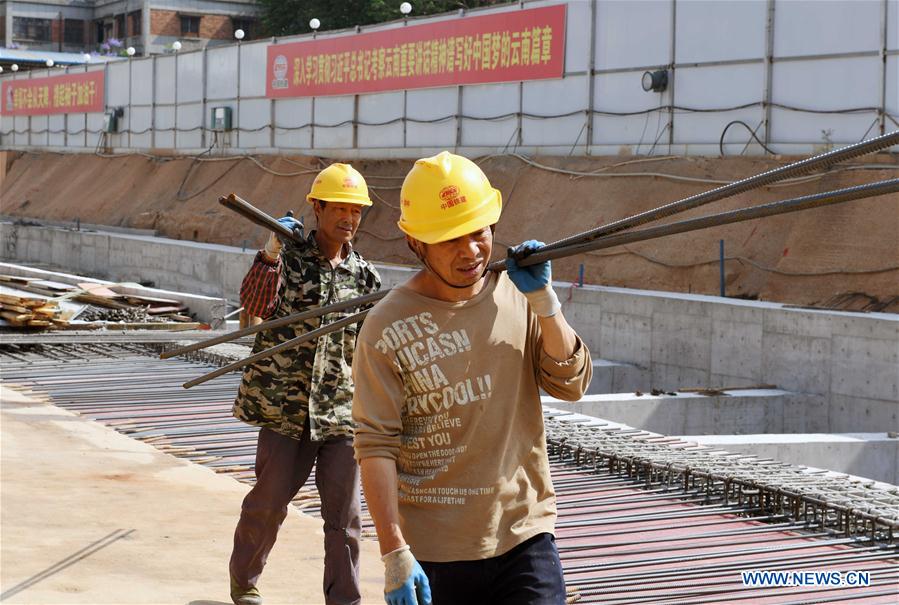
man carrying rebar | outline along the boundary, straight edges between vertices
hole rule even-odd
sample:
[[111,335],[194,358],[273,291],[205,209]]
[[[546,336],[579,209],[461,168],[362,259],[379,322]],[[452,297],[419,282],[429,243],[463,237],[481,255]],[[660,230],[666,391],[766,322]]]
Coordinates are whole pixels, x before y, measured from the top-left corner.
[[[238,419],[260,427],[255,464],[256,483],[243,501],[230,561],[231,597],[236,605],[257,605],[263,601],[256,586],[289,504],[309,477],[314,464],[324,526],[324,594],[327,605],[360,603],[359,574],[360,503],[358,466],[353,458],[351,405],[353,393],[351,369],[358,325],[351,325],[293,349],[247,366],[232,410]],[[363,207],[372,205],[363,176],[349,165],[336,163],[318,173],[307,199],[313,206],[318,228],[298,243],[270,236],[264,250],[259,251],[240,289],[241,303],[250,315],[266,318],[276,318],[354,298],[380,289],[380,278],[373,266],[352,249],[351,242],[360,224]],[[258,333],[253,352],[269,348],[343,317],[347,313],[334,313]],[[287,216],[279,221],[290,229],[301,229],[301,223]]]
[[[561,314],[561,305],[552,287],[550,262],[521,267],[510,257],[508,275],[487,271],[502,198],[477,165],[463,157],[445,152],[416,162],[402,185],[400,228],[424,269],[392,291],[370,312],[360,333],[353,370],[356,387],[353,405],[356,456],[361,465],[364,493],[376,527],[385,569],[385,598],[390,605],[487,603],[516,605],[565,603],[565,587],[553,535],[557,511],[547,455],[539,388],[560,399],[578,400],[585,391],[593,374],[589,351]],[[533,249],[541,244],[529,240],[516,249],[516,253]]]

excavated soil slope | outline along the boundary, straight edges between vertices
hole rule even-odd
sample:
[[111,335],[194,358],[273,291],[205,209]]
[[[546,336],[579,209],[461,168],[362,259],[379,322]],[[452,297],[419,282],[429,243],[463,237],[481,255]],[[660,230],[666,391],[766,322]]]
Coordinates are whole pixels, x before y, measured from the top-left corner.
[[[586,283],[717,295],[719,239],[725,239],[728,295],[800,304],[828,304],[857,309],[876,298],[886,310],[899,312],[899,196],[892,195],[664,238],[555,261],[555,277],[575,281],[583,263]],[[276,217],[291,209],[311,219],[311,209],[302,201],[323,161],[311,157],[191,158],[12,153],[2,185],[1,213],[16,217],[61,220],[154,229],[168,237],[255,247],[263,243],[265,232],[219,206],[217,197],[233,191]],[[730,182],[780,166],[798,158],[537,158],[545,166],[578,172],[596,172],[597,176],[581,177],[533,166],[514,156],[495,156],[478,160],[494,185],[504,193],[504,211],[497,230],[497,242],[509,245],[531,237],[548,242],[715,187],[717,181]],[[368,258],[411,265],[413,260],[397,227],[399,188],[411,161],[354,161],[369,182],[375,201],[358,234],[357,248]],[[825,174],[787,185],[777,185],[723,200],[665,220],[671,221],[899,176],[899,157],[883,154],[844,164]],[[664,175],[697,179],[679,181]]]

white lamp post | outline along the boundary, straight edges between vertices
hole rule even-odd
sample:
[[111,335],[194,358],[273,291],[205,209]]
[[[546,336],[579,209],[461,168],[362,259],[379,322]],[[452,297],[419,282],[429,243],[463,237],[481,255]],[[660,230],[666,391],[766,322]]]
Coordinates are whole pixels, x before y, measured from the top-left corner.
[[182,47],[182,45],[180,41],[176,40],[176,41],[172,43],[172,48],[175,52],[179,51]]
[[234,33],[234,37],[240,42],[245,36],[245,31],[241,29],[237,29]]
[[316,18],[312,18],[309,23],[309,27],[313,30],[313,38],[314,38],[321,24],[320,20]]

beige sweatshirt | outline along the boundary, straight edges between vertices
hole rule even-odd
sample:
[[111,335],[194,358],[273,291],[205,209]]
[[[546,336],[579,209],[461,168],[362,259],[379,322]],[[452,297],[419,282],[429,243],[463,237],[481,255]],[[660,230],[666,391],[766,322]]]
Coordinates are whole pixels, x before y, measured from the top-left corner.
[[575,401],[581,397],[593,376],[590,355],[579,338],[573,357],[560,363],[544,354],[538,320],[507,275],[502,272],[472,300],[455,303],[428,298],[404,286],[393,289],[369,314],[358,337],[353,368],[355,387],[352,415],[356,423],[355,446],[357,459],[383,457],[396,460],[399,482],[399,509],[401,530],[417,559],[435,562],[483,559],[498,556],[539,533],[554,531],[556,509],[547,456],[539,387],[556,398]]

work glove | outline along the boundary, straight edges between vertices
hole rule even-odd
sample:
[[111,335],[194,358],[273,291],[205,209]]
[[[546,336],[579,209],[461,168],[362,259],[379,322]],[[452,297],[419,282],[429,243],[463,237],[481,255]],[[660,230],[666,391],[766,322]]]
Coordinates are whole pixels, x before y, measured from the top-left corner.
[[421,567],[412,554],[410,546],[406,545],[381,557],[385,565],[385,600],[388,605],[430,605],[432,601],[428,578]]
[[533,311],[540,317],[549,317],[554,315],[561,309],[561,305],[552,287],[551,264],[548,260],[540,263],[524,267],[520,267],[514,257],[529,253],[543,246],[543,243],[535,240],[528,240],[510,250],[506,262],[507,270],[510,278],[515,285],[526,297]]
[[[283,243],[280,236],[273,231],[270,235],[264,249],[266,256],[272,260],[276,260],[279,256],[283,246]],[[304,227],[302,219],[297,219],[292,216],[292,213],[288,213],[288,215],[277,220],[277,222],[283,225],[301,237],[303,236],[303,231]]]

